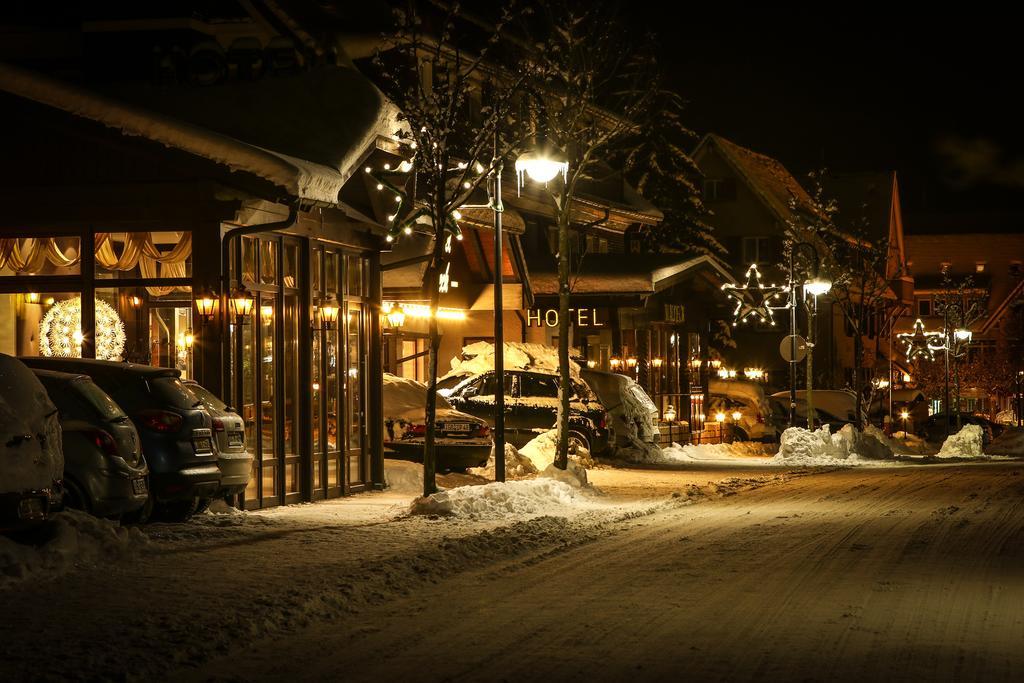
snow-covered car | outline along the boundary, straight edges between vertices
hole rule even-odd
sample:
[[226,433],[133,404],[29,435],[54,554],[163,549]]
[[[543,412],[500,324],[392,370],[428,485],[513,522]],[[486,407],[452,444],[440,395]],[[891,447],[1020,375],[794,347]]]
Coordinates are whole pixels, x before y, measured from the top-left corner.
[[[852,391],[838,390],[814,389],[812,398],[818,425],[828,424],[832,433],[836,432],[847,424],[856,424],[856,396]],[[771,395],[770,399],[772,407],[771,420],[780,433],[788,426],[790,391],[782,391]],[[807,415],[806,390],[797,390],[797,426],[806,427]],[[866,423],[867,417],[862,411],[862,422]]]
[[141,449],[140,439],[136,429],[121,407],[85,375],[50,371],[37,369],[33,372],[43,385],[57,408],[62,432],[64,503],[66,507],[83,510],[100,517],[119,517],[133,513],[145,505],[148,498],[148,468]]
[[[507,442],[518,448],[524,446],[541,432],[554,428],[557,422],[559,375],[545,371],[513,371],[505,371],[504,382],[505,408],[505,437]],[[569,449],[571,455],[583,449],[592,454],[602,453],[608,447],[607,412],[582,380],[571,380],[572,392],[570,399],[569,434]],[[448,396],[448,401],[457,408],[485,420],[493,427],[496,382],[495,373],[490,371],[466,379],[455,387]]]
[[[707,414],[713,416],[720,411],[728,415],[735,440],[773,442],[777,440],[780,433],[776,425],[770,421],[771,407],[763,384],[746,380],[722,380],[713,378],[709,382],[709,404]],[[734,420],[731,415],[738,411],[741,416],[739,420]]]
[[581,376],[598,399],[610,418],[610,433],[609,440],[614,447],[622,448],[637,447],[643,444],[656,444],[659,436],[658,424],[659,410],[641,386],[632,379],[622,374],[589,369],[582,369]]
[[41,383],[25,365],[11,356],[0,354],[0,532],[18,531],[41,523],[61,504],[61,482],[64,466],[60,425],[56,409]]
[[[393,456],[422,463],[426,431],[425,412],[428,387],[418,381],[384,373],[383,391],[384,433],[384,447]],[[437,466],[439,470],[464,470],[468,467],[485,467],[492,447],[490,427],[484,420],[456,409],[442,396],[438,394],[436,412],[436,440]]]

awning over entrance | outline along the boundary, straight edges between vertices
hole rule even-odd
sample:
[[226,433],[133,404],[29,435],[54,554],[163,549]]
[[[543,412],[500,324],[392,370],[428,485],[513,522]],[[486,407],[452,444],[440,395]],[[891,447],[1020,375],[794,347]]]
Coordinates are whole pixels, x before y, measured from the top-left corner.
[[[340,191],[380,136],[392,136],[398,129],[397,110],[368,80],[352,68],[328,67],[293,78],[263,79],[253,91],[269,101],[254,102],[246,96],[249,83],[191,89],[140,87],[102,94],[8,64],[0,64],[0,90],[119,130],[125,135],[142,137],[220,164],[235,172],[248,173],[276,185],[295,198],[338,205]],[[343,117],[334,119],[326,111],[321,132],[331,131],[329,137],[315,135],[310,129],[309,116],[312,110],[296,106],[295,93],[305,93],[306,99],[315,98],[323,110],[322,93],[335,91]],[[267,85],[294,91],[292,98],[276,97]],[[274,115],[267,115],[263,105],[278,101]],[[252,108],[260,108],[266,115],[252,116]],[[289,131],[291,142],[279,131]],[[266,126],[266,132],[252,127]]]

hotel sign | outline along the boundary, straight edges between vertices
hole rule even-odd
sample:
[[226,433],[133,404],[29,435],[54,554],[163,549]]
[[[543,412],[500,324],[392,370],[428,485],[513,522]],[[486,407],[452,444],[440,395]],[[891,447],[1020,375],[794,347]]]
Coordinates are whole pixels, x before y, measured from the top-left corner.
[[663,306],[663,320],[667,323],[681,324],[685,322],[685,307],[681,304],[671,304],[665,303]]
[[[526,310],[527,327],[557,327],[559,323],[559,312],[557,308],[549,308],[545,309],[538,308]],[[605,323],[599,320],[598,308],[569,308],[570,323],[578,327],[603,327]]]

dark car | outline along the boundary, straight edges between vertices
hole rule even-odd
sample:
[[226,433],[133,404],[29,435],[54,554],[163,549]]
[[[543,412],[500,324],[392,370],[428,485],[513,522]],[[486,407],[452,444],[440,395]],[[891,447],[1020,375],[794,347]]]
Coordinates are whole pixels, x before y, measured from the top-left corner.
[[[423,453],[425,429],[425,409],[428,388],[418,381],[385,373],[383,385],[384,433],[384,448],[398,458],[421,462]],[[438,395],[436,409],[436,448],[437,466],[439,470],[463,470],[470,467],[482,467],[486,465],[492,446],[489,426],[486,421],[453,408],[443,396]]]
[[86,375],[35,369],[34,373],[46,389],[57,409],[61,424],[64,461],[64,506],[86,511],[100,517],[119,517],[142,508],[148,499],[147,467],[136,428],[118,404]]
[[[507,371],[504,378],[506,442],[518,447],[524,446],[541,432],[554,428],[557,421],[559,377],[550,373],[534,371]],[[596,455],[608,447],[607,413],[584,382],[572,379],[573,394],[570,400],[570,453],[581,447]],[[484,419],[493,429],[494,402],[497,385],[494,372],[486,372],[463,380],[448,393],[448,401],[457,409]]]
[[56,409],[44,388],[29,369],[15,358],[0,353],[0,533],[21,532],[38,528],[61,503],[63,461],[60,427]]
[[[201,401],[211,416],[214,438],[218,456],[217,463],[221,473],[220,488],[215,497],[220,498],[241,494],[246,489],[251,475],[253,456],[246,449],[244,422],[241,416],[206,388],[191,380],[186,380],[182,382]],[[211,499],[205,499],[199,503],[201,508],[207,506]]]
[[[1002,433],[1005,427],[984,417],[969,413],[960,413],[960,427],[970,424],[981,426],[983,435],[983,446],[987,446],[993,439]],[[920,433],[929,442],[943,442],[947,435],[946,413],[936,413],[927,419]],[[956,434],[959,430],[956,421],[956,416],[954,413],[950,419],[949,434]]]
[[126,411],[137,429],[142,443],[142,450],[150,469],[150,503],[159,514],[170,520],[184,520],[194,514],[200,499],[215,497],[220,487],[220,474],[213,442],[212,419],[200,400],[181,382],[179,370],[128,363],[87,359],[27,357],[22,360],[31,367],[87,375]]

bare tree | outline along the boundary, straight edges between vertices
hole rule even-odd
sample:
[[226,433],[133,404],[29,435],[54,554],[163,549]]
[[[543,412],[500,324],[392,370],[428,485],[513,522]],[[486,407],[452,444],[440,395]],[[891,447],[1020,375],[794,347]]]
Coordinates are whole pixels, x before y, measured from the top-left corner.
[[528,59],[531,64],[531,112],[538,143],[557,146],[568,163],[561,180],[549,185],[558,232],[559,334],[558,353],[560,372],[557,467],[566,469],[568,462],[570,400],[573,386],[570,380],[570,305],[571,285],[570,230],[576,216],[575,203],[583,182],[608,178],[612,172],[607,164],[613,147],[633,132],[652,99],[653,58],[638,53],[624,38],[628,33],[608,3],[579,4],[568,0],[548,0],[540,3],[528,25],[522,25],[529,44]]
[[490,62],[510,22],[521,14],[511,1],[504,6],[495,22],[464,21],[459,4],[420,3],[410,0],[403,9],[395,11],[395,32],[373,59],[386,92],[400,110],[404,128],[396,134],[406,143],[408,159],[396,168],[366,170],[378,181],[377,189],[395,196],[394,213],[389,216],[389,241],[399,240],[424,221],[433,231],[433,247],[425,281],[430,303],[427,398],[425,410],[424,496],[436,492],[436,388],[440,334],[436,315],[441,292],[447,291],[452,240],[461,240],[459,210],[500,161],[509,156],[521,140],[515,135],[523,128],[512,120],[524,76],[496,70]]

